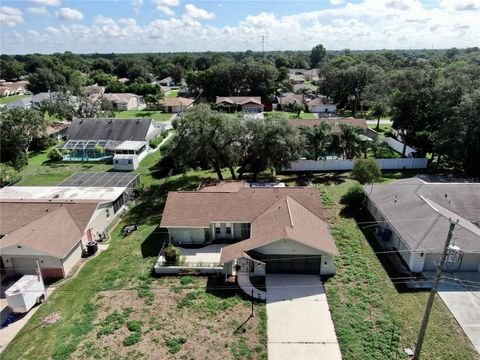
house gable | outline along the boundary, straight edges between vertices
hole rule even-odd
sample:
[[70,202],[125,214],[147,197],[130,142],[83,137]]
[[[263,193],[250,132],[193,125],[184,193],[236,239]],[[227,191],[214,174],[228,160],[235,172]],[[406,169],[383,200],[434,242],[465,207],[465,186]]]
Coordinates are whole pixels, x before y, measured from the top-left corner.
[[295,240],[287,238],[284,238],[265,245],[259,247],[251,250],[267,255],[273,254],[280,255],[320,255],[324,254],[324,253],[307,245],[301,243]]

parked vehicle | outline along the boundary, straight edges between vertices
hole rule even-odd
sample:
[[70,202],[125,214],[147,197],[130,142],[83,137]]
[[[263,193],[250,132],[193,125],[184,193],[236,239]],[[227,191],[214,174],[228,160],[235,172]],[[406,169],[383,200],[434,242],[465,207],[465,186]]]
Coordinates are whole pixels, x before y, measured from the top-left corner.
[[46,295],[45,287],[42,278],[37,275],[23,275],[18,281],[8,288],[5,292],[8,304],[13,313],[27,313],[33,306],[44,302]]

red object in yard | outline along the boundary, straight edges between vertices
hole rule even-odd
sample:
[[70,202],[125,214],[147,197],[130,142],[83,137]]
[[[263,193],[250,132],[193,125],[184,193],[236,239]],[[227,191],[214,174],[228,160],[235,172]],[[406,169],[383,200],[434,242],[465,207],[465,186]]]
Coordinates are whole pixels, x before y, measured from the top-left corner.
[[91,229],[88,229],[87,234],[87,238],[89,242],[92,241],[92,236]]

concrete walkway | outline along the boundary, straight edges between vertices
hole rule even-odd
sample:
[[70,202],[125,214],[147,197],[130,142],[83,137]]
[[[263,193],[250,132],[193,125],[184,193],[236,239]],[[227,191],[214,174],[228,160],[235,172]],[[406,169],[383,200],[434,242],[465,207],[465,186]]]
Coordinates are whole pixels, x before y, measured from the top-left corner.
[[[476,350],[480,353],[480,291],[478,284],[480,281],[480,273],[476,272],[466,272],[462,273],[456,273],[453,279],[445,279],[437,292],[469,339],[472,343]],[[452,278],[452,275],[446,273],[443,277]]]
[[258,299],[264,301],[266,300],[266,292],[258,289],[251,283],[250,278],[250,273],[245,271],[239,271],[237,277],[237,282],[239,286],[248,296],[252,296],[253,293],[253,298]]
[[319,276],[312,275],[267,274],[266,278],[267,298],[267,310],[268,358],[272,360],[284,359],[307,360],[317,359],[330,360],[341,360],[341,355],[323,286]]

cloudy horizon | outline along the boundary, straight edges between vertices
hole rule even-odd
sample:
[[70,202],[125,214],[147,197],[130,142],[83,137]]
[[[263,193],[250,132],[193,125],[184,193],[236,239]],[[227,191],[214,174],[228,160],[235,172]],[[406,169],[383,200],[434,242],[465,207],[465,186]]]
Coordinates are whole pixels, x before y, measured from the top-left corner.
[[321,43],[329,50],[426,49],[466,48],[480,45],[480,2],[475,0],[364,0],[348,1],[340,0],[318,1],[204,1],[160,0],[108,0],[100,2],[95,1],[45,0],[3,0],[0,9],[1,43],[0,50],[2,54],[47,53],[70,51],[80,53],[185,52],[262,50],[262,35],[265,40],[265,51],[286,50],[308,50],[316,44]]

